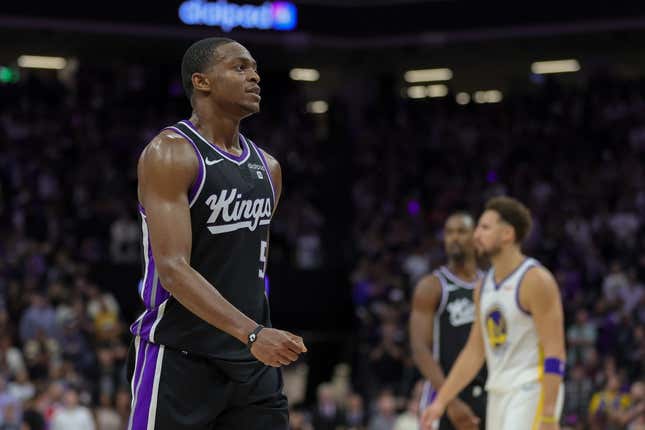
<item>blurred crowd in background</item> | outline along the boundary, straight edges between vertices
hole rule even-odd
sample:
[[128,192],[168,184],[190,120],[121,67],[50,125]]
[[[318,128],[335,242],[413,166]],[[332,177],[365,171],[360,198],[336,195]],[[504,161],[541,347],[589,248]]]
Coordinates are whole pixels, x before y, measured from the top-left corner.
[[[441,229],[446,216],[459,208],[478,216],[486,199],[502,193],[517,197],[532,209],[535,228],[524,249],[552,270],[560,286],[565,307],[568,360],[563,428],[645,430],[645,80],[622,80],[602,73],[575,86],[551,81],[506,94],[502,103],[460,106],[451,98],[421,101],[400,98],[393,88],[373,94],[366,105],[357,106],[346,93],[331,99],[328,114],[307,114],[302,95],[285,85],[267,81],[264,112],[243,124],[243,131],[282,163],[285,191],[272,227],[271,270],[340,270],[348,283],[327,288],[351,288],[354,316],[353,330],[346,335],[351,346],[327,381],[315,387],[313,399],[304,395],[307,361],[285,370],[286,389],[292,400],[292,430],[395,430],[416,429],[421,377],[411,361],[406,330],[411,295],[417,279],[444,262]],[[130,338],[127,328],[135,315],[136,285],[119,284],[119,272],[137,273],[139,265],[140,228],[136,210],[136,161],[143,146],[160,129],[190,115],[174,70],[115,65],[111,67],[80,68],[75,77],[34,74],[17,84],[0,86],[0,265],[0,430],[121,430],[127,427],[130,400],[124,365]]]

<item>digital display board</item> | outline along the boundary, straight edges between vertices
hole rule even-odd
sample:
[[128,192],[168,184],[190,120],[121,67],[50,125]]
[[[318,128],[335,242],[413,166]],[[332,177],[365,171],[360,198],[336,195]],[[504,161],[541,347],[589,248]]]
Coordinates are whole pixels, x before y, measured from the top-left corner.
[[266,2],[260,5],[231,3],[226,0],[219,0],[212,2],[200,0],[186,0],[178,8],[179,19],[186,25],[197,25],[216,26],[227,32],[239,27],[245,29],[289,31],[295,29],[297,24],[297,9],[295,5],[289,2],[280,1],[272,2]]

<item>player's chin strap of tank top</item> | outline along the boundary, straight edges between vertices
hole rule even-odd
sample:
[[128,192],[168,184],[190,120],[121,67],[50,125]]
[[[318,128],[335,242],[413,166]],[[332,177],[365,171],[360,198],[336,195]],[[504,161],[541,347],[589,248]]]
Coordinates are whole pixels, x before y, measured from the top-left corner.
[[250,334],[249,332],[247,344],[248,349],[252,349],[251,348],[253,344],[257,339],[257,334],[265,327],[262,325],[258,325]]

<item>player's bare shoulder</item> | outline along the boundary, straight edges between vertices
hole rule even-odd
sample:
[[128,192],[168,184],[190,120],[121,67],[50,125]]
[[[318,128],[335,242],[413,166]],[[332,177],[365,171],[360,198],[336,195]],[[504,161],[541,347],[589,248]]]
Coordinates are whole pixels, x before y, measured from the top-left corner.
[[140,194],[151,187],[154,189],[169,188],[187,189],[196,177],[199,170],[199,161],[192,145],[184,136],[170,129],[165,129],[158,134],[146,145],[139,158],[137,168],[137,174]]
[[558,286],[554,276],[545,266],[537,265],[528,269],[522,281],[521,288],[530,294],[533,293],[541,293],[558,291]]
[[419,279],[415,287],[413,295],[413,307],[430,307],[434,309],[440,300],[441,300],[442,290],[441,282],[437,276],[433,274],[428,274]]
[[152,164],[173,165],[175,168],[188,167],[198,168],[198,160],[194,149],[191,143],[183,136],[177,132],[170,129],[165,129],[155,136],[145,147],[140,156],[138,164],[139,168]]
[[557,282],[551,272],[545,267],[540,265],[536,265],[527,270],[518,288],[520,288],[519,297],[521,305],[532,313],[534,308],[541,309],[561,303],[560,292]]

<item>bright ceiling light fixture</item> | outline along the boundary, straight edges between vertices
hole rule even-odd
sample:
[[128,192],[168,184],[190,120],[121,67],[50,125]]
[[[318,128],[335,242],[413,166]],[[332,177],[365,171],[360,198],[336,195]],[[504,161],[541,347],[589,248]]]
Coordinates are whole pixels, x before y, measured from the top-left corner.
[[407,88],[407,96],[412,99],[418,99],[426,97],[428,95],[426,87],[421,85],[416,85],[418,86],[411,86]]
[[453,75],[452,70],[448,68],[437,68],[433,69],[428,69],[410,70],[405,72],[404,76],[404,80],[409,83],[425,82],[440,81],[446,81],[452,79]]
[[307,68],[294,68],[290,70],[289,75],[291,79],[297,81],[301,81],[314,82],[319,80],[320,76],[319,70]]
[[532,63],[531,68],[532,73],[537,74],[546,74],[563,73],[576,72],[580,70],[580,65],[577,59],[566,59],[565,60],[543,61],[536,62]]
[[437,84],[439,85],[430,85],[427,87],[427,91],[428,97],[435,98],[441,97],[445,97],[448,93],[448,88],[447,86],[442,84]]
[[473,96],[474,101],[479,104],[486,103],[496,103],[501,102],[503,98],[503,94],[501,91],[493,89],[494,90],[484,90],[476,91]]
[[328,110],[328,104],[326,101],[320,100],[316,100],[318,101],[314,101],[307,103],[307,112],[315,114],[323,114],[327,112]]
[[460,92],[455,96],[456,102],[460,105],[465,105],[469,103],[471,99],[470,95],[468,93],[464,92]]
[[503,97],[502,92],[498,90],[488,90],[485,95],[486,97],[486,101],[489,103],[496,103],[501,102],[501,101]]
[[67,64],[67,60],[62,57],[45,56],[25,55],[21,55],[17,61],[19,67],[24,68],[51,69],[61,70],[65,68]]

